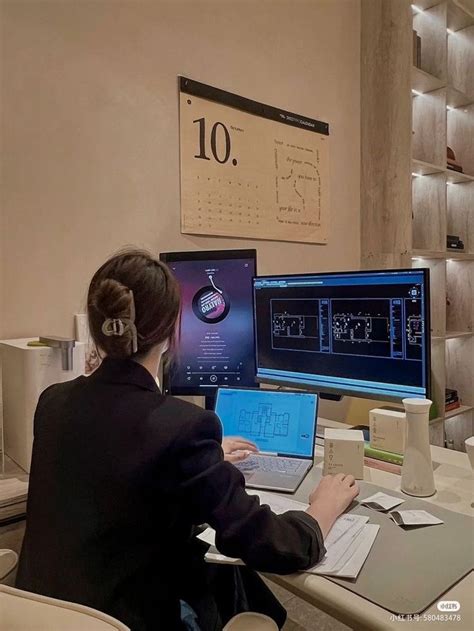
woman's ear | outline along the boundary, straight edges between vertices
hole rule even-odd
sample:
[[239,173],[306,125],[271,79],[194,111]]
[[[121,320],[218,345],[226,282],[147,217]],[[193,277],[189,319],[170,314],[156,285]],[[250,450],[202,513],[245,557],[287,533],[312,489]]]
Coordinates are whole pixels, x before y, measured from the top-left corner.
[[169,340],[168,338],[163,344],[162,350],[162,354],[166,353],[169,349],[170,345]]

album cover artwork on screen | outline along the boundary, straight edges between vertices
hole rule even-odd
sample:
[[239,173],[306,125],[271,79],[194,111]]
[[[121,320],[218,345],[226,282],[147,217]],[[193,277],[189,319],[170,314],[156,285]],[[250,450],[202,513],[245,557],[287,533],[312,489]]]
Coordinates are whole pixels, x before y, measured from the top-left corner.
[[179,345],[165,376],[165,388],[173,394],[210,394],[219,386],[246,386],[255,384],[254,335],[252,301],[252,279],[255,274],[255,260],[251,258],[233,258],[226,260],[184,260],[167,262],[181,286],[182,309]]

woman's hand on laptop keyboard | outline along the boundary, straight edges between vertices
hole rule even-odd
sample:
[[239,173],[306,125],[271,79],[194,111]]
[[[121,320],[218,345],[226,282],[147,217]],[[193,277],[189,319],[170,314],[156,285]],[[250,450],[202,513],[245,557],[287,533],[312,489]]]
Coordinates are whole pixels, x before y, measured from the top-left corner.
[[359,486],[352,475],[347,475],[341,473],[334,475],[328,475],[323,477],[318,485],[311,494],[309,500],[310,505],[307,511],[318,523],[325,539],[337,518],[343,513],[359,493]]
[[224,460],[233,463],[241,462],[253,453],[258,453],[258,449],[255,444],[241,437],[225,437],[222,441],[222,447],[224,454]]

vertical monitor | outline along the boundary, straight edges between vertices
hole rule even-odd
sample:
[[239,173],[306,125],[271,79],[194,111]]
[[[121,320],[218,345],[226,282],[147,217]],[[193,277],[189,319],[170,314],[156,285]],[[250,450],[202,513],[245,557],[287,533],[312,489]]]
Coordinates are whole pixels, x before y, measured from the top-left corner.
[[255,313],[257,381],[283,385],[298,386],[317,391],[399,401],[406,397],[430,397],[430,352],[429,269],[408,269],[401,270],[368,271],[258,277],[254,279],[254,305]]
[[252,298],[252,280],[256,273],[256,250],[226,250],[220,251],[171,252],[161,254],[160,259],[168,265],[180,285],[182,306],[180,340],[172,363],[164,370],[164,391],[170,394],[214,396],[217,386],[255,386],[255,362],[254,329]]

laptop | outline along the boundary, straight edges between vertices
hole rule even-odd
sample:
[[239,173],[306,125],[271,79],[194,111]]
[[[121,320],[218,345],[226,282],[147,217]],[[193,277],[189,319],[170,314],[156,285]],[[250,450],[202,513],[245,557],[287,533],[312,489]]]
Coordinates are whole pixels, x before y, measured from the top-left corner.
[[258,448],[260,453],[250,455],[247,459],[236,465],[242,472],[245,477],[247,487],[294,493],[312,466],[314,458],[318,403],[318,394],[297,391],[282,391],[245,388],[219,388],[217,392],[215,411],[222,423],[224,436],[239,436],[254,442]]

